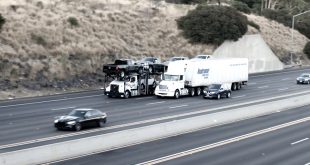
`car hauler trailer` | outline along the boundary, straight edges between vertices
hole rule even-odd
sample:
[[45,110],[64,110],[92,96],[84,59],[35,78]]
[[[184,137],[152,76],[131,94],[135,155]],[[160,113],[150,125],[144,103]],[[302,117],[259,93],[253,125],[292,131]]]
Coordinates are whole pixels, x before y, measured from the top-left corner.
[[161,76],[162,72],[154,72],[150,73],[147,65],[143,66],[143,70],[141,70],[138,72],[134,71],[132,72],[129,71],[125,72],[115,72],[114,67],[110,70],[104,67],[103,72],[105,73],[104,84],[106,84],[110,78],[111,79],[112,79],[108,86],[104,86],[104,93],[109,97],[118,97],[127,98],[135,96],[148,95],[153,95],[155,90],[155,88],[159,81],[158,80]]
[[191,96],[197,95],[201,95],[203,89],[207,87],[212,84],[218,84],[220,83],[231,84],[231,90],[237,90],[241,89],[242,85],[246,84],[248,80],[248,59],[244,58],[215,58],[217,59],[201,60],[191,60],[177,61],[169,63],[167,72],[164,74],[164,78],[156,88],[155,91],[155,95],[162,97],[173,97],[177,98],[188,95]]

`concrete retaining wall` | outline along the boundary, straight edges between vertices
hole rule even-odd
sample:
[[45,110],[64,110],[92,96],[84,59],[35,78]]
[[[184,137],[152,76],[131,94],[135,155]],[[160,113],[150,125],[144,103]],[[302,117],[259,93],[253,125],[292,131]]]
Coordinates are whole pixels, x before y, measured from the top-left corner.
[[261,36],[261,35],[257,34],[255,35],[245,35],[237,41],[235,42],[229,41],[225,41],[220,47],[216,49],[214,53],[213,52],[214,57],[237,57],[248,58],[249,60],[249,73],[266,72],[268,71],[281,70],[285,67],[284,66],[283,64],[279,59],[272,51]]
[[68,158],[91,153],[96,152],[108,151],[114,149],[163,138],[177,135],[222,124],[229,123],[243,119],[250,118],[285,110],[310,104],[310,99],[304,99],[306,98],[310,98],[310,94],[303,96],[260,104],[247,107],[200,116],[179,120],[153,125],[106,134],[75,140],[53,144],[11,152],[0,154],[0,164],[3,165],[30,164],[39,164]]

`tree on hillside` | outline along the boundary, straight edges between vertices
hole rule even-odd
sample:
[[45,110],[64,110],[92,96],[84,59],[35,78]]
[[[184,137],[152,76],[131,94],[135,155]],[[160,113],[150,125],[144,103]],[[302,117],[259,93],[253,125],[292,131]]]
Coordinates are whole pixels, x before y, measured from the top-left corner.
[[303,51],[307,56],[310,60],[310,42],[308,42],[305,46]]
[[2,29],[2,28],[5,23],[5,21],[6,21],[4,17],[0,14],[0,33]]
[[182,30],[183,36],[188,39],[191,43],[214,44],[220,45],[222,43],[226,40],[232,40],[236,41],[241,37],[247,32],[247,17],[238,12],[237,10],[231,7],[223,6],[214,6],[200,5],[194,10],[190,11],[187,15],[180,18],[177,21],[178,28]]

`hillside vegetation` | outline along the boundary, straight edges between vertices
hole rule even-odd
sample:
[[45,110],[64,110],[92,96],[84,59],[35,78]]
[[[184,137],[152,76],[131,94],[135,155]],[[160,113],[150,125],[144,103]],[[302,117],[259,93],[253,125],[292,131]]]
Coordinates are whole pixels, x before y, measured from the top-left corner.
[[[20,88],[39,89],[43,87],[56,87],[60,88],[98,85],[98,80],[101,74],[102,64],[111,62],[118,58],[132,58],[137,60],[145,56],[158,56],[163,60],[172,56],[194,56],[198,54],[211,54],[217,46],[211,45],[193,45],[183,38],[179,31],[175,20],[185,15],[190,10],[196,7],[192,5],[170,4],[163,1],[139,0],[17,0],[0,0],[0,12],[6,21],[0,34],[0,85],[1,90]],[[261,34],[277,55],[285,64],[288,60],[287,56],[291,46],[290,29],[276,22],[254,15],[247,15],[249,20],[253,21],[260,25]],[[303,55],[303,49],[308,39],[295,30],[294,35],[294,49],[298,55]],[[253,28],[249,28],[248,34],[259,32]]]

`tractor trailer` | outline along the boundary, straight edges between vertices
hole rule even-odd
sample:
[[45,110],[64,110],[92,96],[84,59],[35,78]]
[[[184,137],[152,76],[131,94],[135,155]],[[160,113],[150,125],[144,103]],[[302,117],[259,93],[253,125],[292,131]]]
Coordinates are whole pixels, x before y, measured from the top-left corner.
[[232,90],[237,90],[241,89],[242,85],[246,85],[248,78],[248,58],[213,58],[215,59],[201,60],[189,60],[177,61],[169,63],[167,72],[164,74],[164,78],[160,83],[155,89],[155,94],[159,97],[171,97],[180,98],[178,97],[183,96],[190,95],[188,96],[200,95],[205,88],[212,84],[229,84]]

